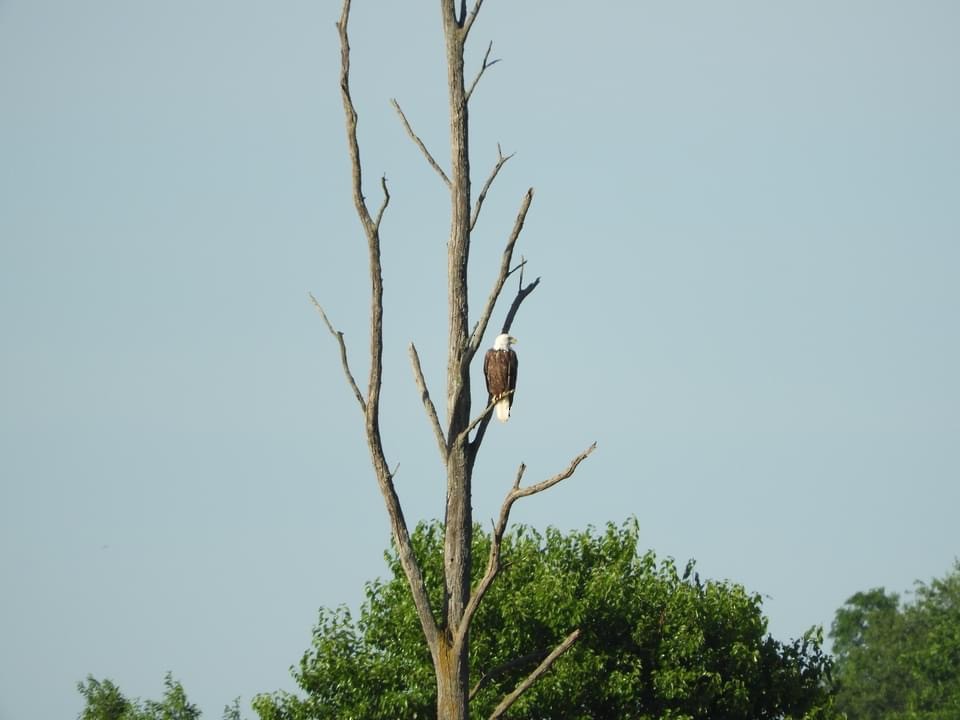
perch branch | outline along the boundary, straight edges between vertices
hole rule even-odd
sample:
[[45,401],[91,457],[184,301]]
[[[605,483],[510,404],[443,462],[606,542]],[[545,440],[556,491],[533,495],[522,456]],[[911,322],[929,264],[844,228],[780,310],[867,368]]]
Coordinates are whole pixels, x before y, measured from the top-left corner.
[[363,412],[366,413],[366,404],[361,393],[349,366],[346,347],[343,333],[335,329],[330,321],[321,305],[312,293],[308,293],[313,304],[320,314],[329,331],[339,343],[341,361],[344,373],[349,384]]
[[442,429],[435,406],[429,394],[418,354],[415,345],[411,342],[409,348],[416,384],[421,394],[421,398],[427,415],[435,434],[442,461],[446,462],[448,450]]
[[395,99],[391,99],[390,102],[400,117],[406,131],[408,135],[419,148],[432,168],[438,173],[448,188],[452,185],[446,174],[433,157],[419,136],[413,130],[401,108]]
[[477,222],[482,205],[493,182],[501,169],[506,162],[513,157],[514,153],[506,156],[503,155],[499,143],[497,147],[498,153],[498,160],[486,181],[479,195],[475,204],[471,219],[470,228],[472,231]]
[[500,270],[485,306],[477,322],[470,340],[467,360],[472,359],[479,347],[498,298],[509,274],[513,251],[520,234],[533,197],[533,188],[529,188],[522,202],[512,231],[502,254]]
[[502,543],[513,504],[519,499],[544,491],[573,475],[579,464],[589,456],[596,448],[596,441],[590,447],[576,456],[564,470],[541,482],[521,488],[520,483],[526,468],[525,464],[520,465],[513,485],[503,501],[498,519],[493,531],[486,570],[472,595],[464,613],[464,627],[468,626],[469,622],[501,568],[501,559]]
[[488,45],[488,46],[483,59],[480,70],[467,91],[464,99],[469,102],[473,92],[479,81],[486,70],[500,61],[500,59],[496,59],[489,61],[489,56],[492,49],[492,40]]
[[[491,400],[482,413],[472,420],[468,426],[457,436],[457,443],[462,442],[479,423],[489,416],[492,410],[502,397],[495,400]],[[506,392],[503,396],[512,395],[515,391],[511,390]]]
[[555,661],[575,643],[581,632],[579,628],[569,634],[538,666],[533,672],[529,675],[508,695],[503,699],[490,716],[490,720],[500,718],[519,697],[525,691],[541,676],[548,671]]
[[[385,197],[376,219],[372,219],[363,197],[360,152],[357,137],[357,114],[351,97],[349,84],[350,50],[347,30],[351,0],[344,0],[341,17],[337,25],[341,50],[340,86],[344,110],[351,169],[354,204],[367,238],[371,289],[370,349],[371,360],[368,389],[364,412],[367,441],[378,484],[386,506],[397,551],[428,646],[435,653],[439,645],[439,631],[431,606],[422,572],[415,556],[409,532],[382,445],[379,423],[379,402],[382,384],[383,324],[383,281],[380,254],[379,225],[389,200],[385,177],[382,181]],[[360,391],[352,382],[355,393]]]

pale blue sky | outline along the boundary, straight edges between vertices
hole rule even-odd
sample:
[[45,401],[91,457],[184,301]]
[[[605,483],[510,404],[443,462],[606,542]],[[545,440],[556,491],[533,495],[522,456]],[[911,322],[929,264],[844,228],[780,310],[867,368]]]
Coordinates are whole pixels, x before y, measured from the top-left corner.
[[[491,39],[498,59],[474,95],[472,139],[476,186],[483,181],[501,143],[512,159],[488,199],[472,251],[474,309],[488,292],[500,251],[526,186],[537,192],[518,251],[543,281],[513,326],[522,363],[517,400],[509,426],[492,426],[475,480],[476,518],[492,518],[521,460],[531,481],[553,473],[595,439],[599,449],[570,482],[515,508],[515,521],[572,528],[638,517],[644,545],[764,594],[772,633],[785,640],[821,623],[854,591],[880,585],[899,591],[945,572],[960,551],[960,322],[960,6],[956,2],[867,0],[592,3],[487,1],[473,34],[472,68]],[[349,196],[333,2],[0,0],[0,720],[61,720],[80,712],[75,684],[89,673],[114,679],[131,695],[157,697],[169,669],[212,719],[231,698],[293,686],[288,670],[306,649],[318,607],[361,602],[363,582],[382,573],[387,521],[367,459],[356,405],[342,379],[336,349],[306,296],[312,290],[344,332],[362,375],[367,299],[365,249]],[[437,4],[354,1],[354,86],[370,198],[386,172],[394,196],[383,227],[387,336],[383,424],[386,447],[410,521],[442,515],[442,474],[409,370],[406,345],[417,342],[431,386],[439,394],[444,373],[446,191],[405,135],[387,100],[395,96],[424,140],[446,164],[444,72]]]

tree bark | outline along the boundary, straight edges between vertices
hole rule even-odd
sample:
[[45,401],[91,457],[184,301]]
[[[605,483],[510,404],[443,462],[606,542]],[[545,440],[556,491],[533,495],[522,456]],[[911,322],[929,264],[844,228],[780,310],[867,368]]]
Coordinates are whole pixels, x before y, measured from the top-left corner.
[[448,245],[448,273],[447,464],[447,488],[445,522],[445,586],[440,663],[437,668],[438,716],[441,720],[465,720],[468,716],[469,662],[468,641],[461,629],[465,607],[469,599],[472,562],[472,529],[471,484],[473,463],[467,439],[461,432],[470,424],[471,399],[469,367],[469,342],[468,271],[471,214],[468,115],[464,78],[464,31],[457,19],[454,4],[451,0],[442,0],[443,24],[446,44],[451,154],[450,179],[451,205],[451,224]]

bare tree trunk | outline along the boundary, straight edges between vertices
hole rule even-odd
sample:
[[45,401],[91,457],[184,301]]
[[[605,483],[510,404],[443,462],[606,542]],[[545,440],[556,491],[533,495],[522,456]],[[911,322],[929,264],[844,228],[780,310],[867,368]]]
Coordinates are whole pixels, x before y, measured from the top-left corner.
[[468,132],[468,111],[465,93],[463,56],[465,32],[457,21],[452,0],[442,0],[448,74],[451,157],[451,225],[448,246],[448,364],[447,374],[448,452],[446,467],[447,485],[444,552],[445,558],[445,601],[442,663],[437,669],[438,703],[438,718],[458,720],[468,717],[469,659],[467,639],[459,633],[469,593],[472,562],[472,518],[471,495],[472,464],[466,436],[460,435],[470,422],[471,403],[468,344],[468,264],[470,233],[470,178]]

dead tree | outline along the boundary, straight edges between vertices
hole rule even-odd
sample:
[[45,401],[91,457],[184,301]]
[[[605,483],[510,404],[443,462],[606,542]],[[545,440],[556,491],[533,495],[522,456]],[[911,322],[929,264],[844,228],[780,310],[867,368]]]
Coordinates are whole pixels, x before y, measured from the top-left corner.
[[[469,651],[469,627],[477,609],[501,567],[501,547],[511,508],[517,499],[541,492],[572,476],[579,464],[595,449],[595,443],[574,458],[563,471],[536,484],[521,486],[525,465],[521,466],[503,502],[494,530],[486,568],[476,587],[471,587],[472,531],[471,481],[475,461],[492,413],[492,402],[472,418],[470,371],[507,278],[520,269],[520,287],[505,316],[502,332],[508,331],[523,300],[538,286],[539,278],[523,286],[522,263],[514,264],[513,254],[534,194],[532,187],[524,195],[512,230],[506,241],[496,279],[485,304],[471,328],[468,304],[468,260],[471,234],[491,184],[510,157],[501,153],[475,201],[471,195],[468,131],[468,102],[484,71],[496,62],[489,59],[489,46],[478,73],[468,87],[464,78],[464,46],[484,0],[477,0],[469,13],[464,0],[441,0],[448,76],[451,159],[448,175],[408,124],[399,104],[392,102],[407,132],[451,193],[451,221],[448,247],[448,333],[446,391],[446,425],[442,424],[424,378],[416,348],[411,342],[409,350],[414,376],[447,475],[444,551],[444,593],[441,607],[432,607],[381,442],[379,414],[382,379],[383,291],[379,227],[390,200],[386,179],[381,177],[382,201],[372,214],[363,193],[360,150],[357,138],[357,113],[350,94],[350,54],[348,28],[351,0],[344,0],[338,28],[341,51],[340,83],[352,176],[353,201],[367,240],[371,287],[370,370],[366,393],[362,392],[349,366],[345,341],[314,298],[325,324],[338,343],[343,371],[361,410],[374,471],[389,516],[393,541],[406,577],[435,670],[437,686],[437,717],[441,720],[464,720],[469,717],[470,684]],[[498,706],[491,717],[498,717],[577,640],[579,629],[575,628]]]

